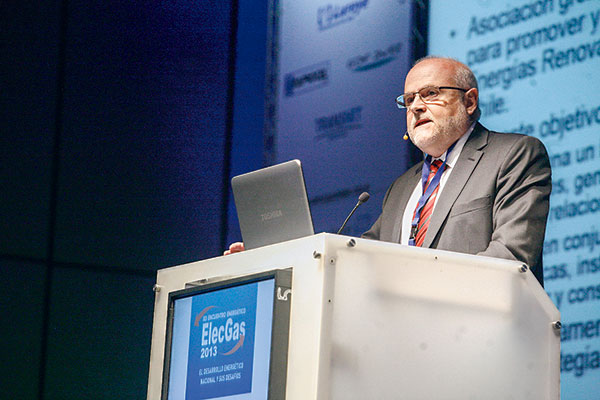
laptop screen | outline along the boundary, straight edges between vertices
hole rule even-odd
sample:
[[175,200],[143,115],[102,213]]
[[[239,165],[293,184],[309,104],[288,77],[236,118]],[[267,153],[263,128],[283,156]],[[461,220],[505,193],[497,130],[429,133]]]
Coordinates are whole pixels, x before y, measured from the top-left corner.
[[242,236],[246,249],[250,249],[289,240],[312,235],[314,231],[300,160],[290,161],[234,177],[231,182]]

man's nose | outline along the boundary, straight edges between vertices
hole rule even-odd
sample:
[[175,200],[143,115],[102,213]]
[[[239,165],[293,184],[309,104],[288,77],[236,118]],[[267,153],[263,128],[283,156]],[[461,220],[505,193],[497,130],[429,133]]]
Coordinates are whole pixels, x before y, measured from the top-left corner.
[[416,112],[422,112],[426,109],[426,105],[421,98],[420,94],[416,94],[412,104],[410,105],[409,110],[409,111]]

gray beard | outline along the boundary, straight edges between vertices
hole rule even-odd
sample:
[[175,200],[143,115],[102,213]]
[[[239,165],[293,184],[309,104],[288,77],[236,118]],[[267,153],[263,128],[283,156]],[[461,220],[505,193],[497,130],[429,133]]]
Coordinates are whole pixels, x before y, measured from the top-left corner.
[[[464,108],[461,113],[447,118],[444,121],[443,125],[436,125],[434,129],[432,138],[428,140],[434,142],[444,142],[446,149],[463,135],[471,124],[468,114]],[[421,144],[417,139],[415,145],[420,148],[429,146]],[[412,135],[414,128],[410,128],[409,133]]]

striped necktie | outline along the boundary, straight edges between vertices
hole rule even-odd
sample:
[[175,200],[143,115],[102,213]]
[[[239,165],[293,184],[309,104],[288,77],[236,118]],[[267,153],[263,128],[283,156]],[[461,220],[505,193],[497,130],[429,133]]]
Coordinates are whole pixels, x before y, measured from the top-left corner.
[[[421,247],[424,241],[425,235],[427,231],[430,220],[439,188],[439,184],[438,184],[431,195],[427,200],[421,211],[415,236],[415,246]],[[438,159],[432,162],[424,191],[426,191],[433,178],[442,164],[441,160]],[[417,211],[415,210],[415,216]]]

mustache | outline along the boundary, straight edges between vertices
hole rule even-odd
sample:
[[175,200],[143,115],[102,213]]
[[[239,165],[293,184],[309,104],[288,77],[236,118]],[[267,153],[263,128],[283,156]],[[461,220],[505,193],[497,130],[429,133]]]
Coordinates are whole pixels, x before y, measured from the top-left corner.
[[418,125],[423,124],[428,122],[432,122],[434,121],[430,118],[425,117],[421,117],[419,118],[415,118],[414,120],[407,128],[411,130],[416,128]]

